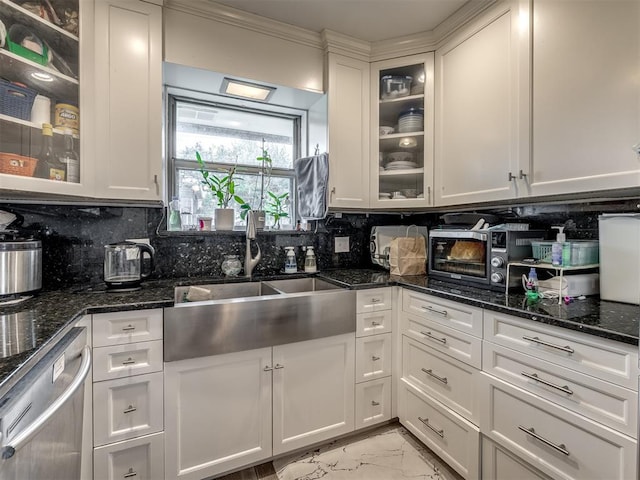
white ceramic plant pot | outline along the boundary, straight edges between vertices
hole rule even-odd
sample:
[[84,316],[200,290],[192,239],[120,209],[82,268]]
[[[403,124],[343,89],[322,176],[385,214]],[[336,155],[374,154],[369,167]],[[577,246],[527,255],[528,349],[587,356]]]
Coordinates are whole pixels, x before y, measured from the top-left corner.
[[234,209],[228,208],[219,208],[214,210],[214,222],[215,230],[233,230],[234,226]]

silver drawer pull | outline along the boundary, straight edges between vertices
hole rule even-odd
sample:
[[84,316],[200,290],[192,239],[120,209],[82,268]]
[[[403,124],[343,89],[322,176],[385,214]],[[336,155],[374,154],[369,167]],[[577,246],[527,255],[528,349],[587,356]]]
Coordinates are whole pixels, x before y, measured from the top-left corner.
[[371,324],[373,326],[380,326],[381,324],[381,323],[374,321],[372,321]]
[[122,477],[125,478],[130,478],[136,476],[137,476],[137,472],[135,472],[131,467],[128,472]]
[[529,341],[542,345],[557,349],[566,352],[570,354],[574,353],[574,349],[569,346],[562,346],[558,345],[542,340],[538,337],[523,336],[522,339]]
[[276,364],[274,367],[274,369],[283,369],[284,367],[284,366],[280,364]]
[[431,332],[427,332],[421,331],[420,333],[425,336],[435,341],[439,342],[443,344],[446,344],[446,338],[442,338],[434,336]]
[[371,298],[371,300],[370,300],[372,304],[380,303],[381,301],[381,299],[377,298],[373,297],[375,298]]
[[122,331],[132,331],[136,329],[136,327],[130,324],[127,326],[122,328]]
[[533,427],[529,428],[523,427],[525,426],[518,425],[518,428],[527,434],[567,456],[571,453],[566,449],[566,447],[563,443],[558,445],[548,440],[536,433]]
[[448,379],[445,377],[438,376],[437,374],[433,373],[432,369],[429,369],[421,368],[422,371],[432,377],[441,382],[445,384],[448,384]]
[[444,430],[442,429],[439,430],[434,427],[429,423],[429,419],[424,419],[420,417],[418,417],[419,422],[420,421],[427,427],[435,433],[442,438],[444,438]]
[[380,360],[381,357],[373,355],[372,356],[372,361],[376,361]]
[[573,395],[574,392],[566,385],[564,386],[560,386],[541,378],[535,373],[530,374],[525,372],[521,372],[521,375],[525,376],[525,377],[553,388],[561,391],[569,395]]
[[380,404],[381,403],[372,400],[371,403],[372,406],[379,406]]
[[134,412],[138,409],[137,408],[132,406],[133,405],[129,405],[128,408],[123,411],[124,414],[126,414]]
[[273,368],[267,365],[267,366],[264,367],[263,371],[267,372],[268,371],[272,371],[273,369]]
[[428,306],[423,306],[421,307],[422,309],[445,317],[448,316],[448,312],[445,310],[440,310],[427,305]]
[[127,365],[134,364],[137,362],[130,357],[127,360],[122,362],[122,365]]

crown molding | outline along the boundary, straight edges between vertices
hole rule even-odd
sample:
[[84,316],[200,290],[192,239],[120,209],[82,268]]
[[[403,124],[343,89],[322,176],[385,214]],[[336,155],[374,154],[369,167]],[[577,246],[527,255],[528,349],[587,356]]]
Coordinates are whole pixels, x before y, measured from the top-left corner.
[[371,43],[370,42],[358,39],[333,31],[325,29],[321,33],[322,45],[326,53],[336,53],[368,62],[370,61],[371,47]]
[[170,9],[191,14],[248,30],[319,49],[323,49],[323,41],[320,34],[313,31],[281,22],[223,5],[210,0],[164,0],[164,7]]

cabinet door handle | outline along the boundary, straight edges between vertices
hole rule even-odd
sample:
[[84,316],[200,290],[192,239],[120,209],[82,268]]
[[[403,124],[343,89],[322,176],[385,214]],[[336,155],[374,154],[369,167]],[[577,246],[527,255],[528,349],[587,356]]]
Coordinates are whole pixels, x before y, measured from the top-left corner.
[[530,374],[526,372],[521,372],[521,375],[525,376],[525,377],[553,388],[563,392],[569,395],[573,395],[574,392],[566,385],[562,386],[557,385],[549,381],[539,377],[535,372]]
[[534,343],[546,346],[566,352],[570,354],[574,353],[574,349],[569,346],[564,346],[558,345],[542,340],[538,337],[522,336],[523,339]]
[[129,405],[128,408],[123,411],[124,414],[126,414],[134,412],[138,409],[137,408],[131,405]]
[[135,471],[131,468],[129,468],[129,471],[122,477],[125,478],[130,478],[136,476],[137,476],[137,472]]
[[526,178],[527,176],[527,174],[522,171],[524,170],[520,169],[519,172],[519,176],[517,177],[521,180]]
[[129,365],[134,364],[137,362],[130,357],[127,360],[122,362],[122,365]]
[[273,369],[273,368],[267,365],[267,366],[264,367],[263,371],[267,372],[268,371],[272,371]]
[[430,205],[431,205],[431,186],[428,186],[427,189],[428,194],[427,199],[428,200],[427,204]]
[[371,303],[374,304],[381,302],[381,299],[377,298],[371,298]]
[[373,355],[372,356],[372,361],[376,361],[380,360],[381,357]]
[[130,324],[126,327],[124,327],[123,326],[122,331],[132,331],[136,329],[136,327]]
[[421,368],[422,371],[430,376],[443,383],[444,384],[448,384],[448,380],[446,377],[442,377],[434,373],[433,373],[432,369],[429,369]]
[[509,171],[508,174],[508,181],[510,182],[516,180],[517,180],[517,178],[516,176],[512,174],[513,173]]
[[284,367],[284,366],[280,364],[276,364],[274,367],[274,369],[283,369]]
[[425,336],[435,341],[439,342],[443,344],[446,344],[447,341],[446,338],[442,337],[442,338],[434,336],[431,332],[427,332],[421,331],[420,333]]
[[372,321],[371,324],[371,326],[380,326],[381,324],[381,323],[374,321]]
[[527,428],[521,425],[518,425],[518,428],[527,434],[533,437],[543,443],[553,448],[563,454],[569,457],[570,453],[566,448],[565,444],[556,444],[548,440],[540,435],[536,433],[533,427]]
[[373,406],[379,406],[380,404],[380,403],[373,400],[371,402],[372,407]]
[[421,308],[424,310],[446,317],[448,316],[448,312],[445,310],[440,310],[427,305],[428,306],[422,306]]
[[418,416],[418,420],[435,433],[442,438],[444,438],[444,430],[442,429],[439,430],[434,427],[429,423],[429,419],[424,419]]

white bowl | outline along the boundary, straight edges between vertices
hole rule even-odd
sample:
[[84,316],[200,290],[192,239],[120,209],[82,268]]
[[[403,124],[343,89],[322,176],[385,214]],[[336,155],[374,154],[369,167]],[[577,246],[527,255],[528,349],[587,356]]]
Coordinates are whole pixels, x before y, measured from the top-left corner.
[[393,134],[394,132],[394,127],[386,126],[380,126],[379,129],[379,134],[382,135],[386,135]]
[[401,151],[393,152],[388,153],[386,158],[388,162],[401,161],[406,161],[410,162],[414,161],[415,156],[413,152]]

